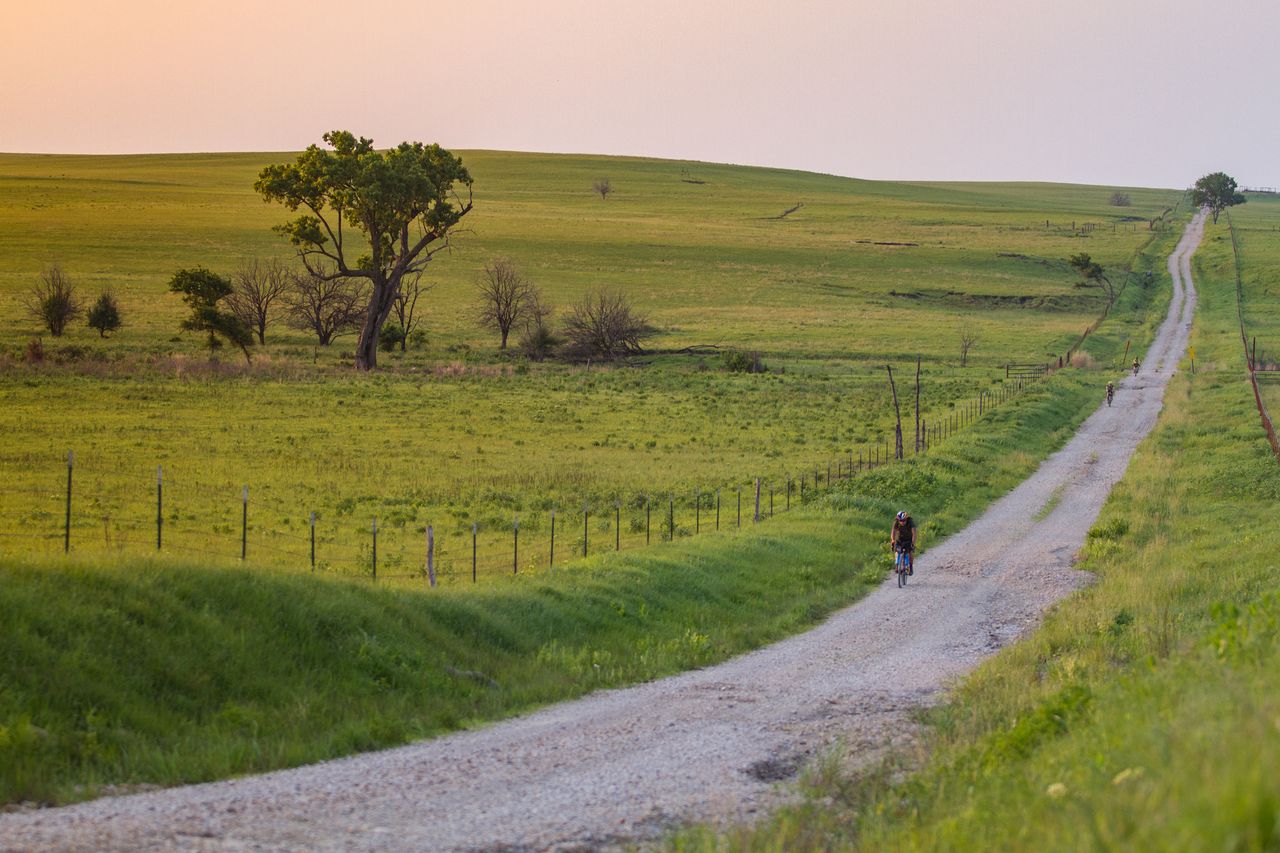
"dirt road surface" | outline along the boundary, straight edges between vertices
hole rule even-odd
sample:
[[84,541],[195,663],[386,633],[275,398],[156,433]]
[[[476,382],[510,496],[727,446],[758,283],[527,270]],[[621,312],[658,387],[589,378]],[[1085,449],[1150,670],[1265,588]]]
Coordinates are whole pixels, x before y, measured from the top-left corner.
[[948,686],[987,656],[1035,626],[1044,609],[1087,581],[1070,563],[1137,444],[1154,425],[1167,381],[1185,348],[1195,300],[1188,261],[1203,232],[1203,214],[1191,222],[1169,262],[1175,288],[1170,310],[1140,374],[1120,383],[1113,407],[1100,406],[1065,447],[973,524],[922,556],[907,590],[898,590],[893,579],[812,631],[714,667],[626,689],[601,692],[497,725],[391,750],[255,777],[88,802],[70,807],[0,815],[0,850],[390,851],[395,850],[502,851],[591,849],[655,837],[684,820],[748,820],[785,795],[777,784],[838,738],[856,755],[871,760],[910,725],[912,711],[939,700]]

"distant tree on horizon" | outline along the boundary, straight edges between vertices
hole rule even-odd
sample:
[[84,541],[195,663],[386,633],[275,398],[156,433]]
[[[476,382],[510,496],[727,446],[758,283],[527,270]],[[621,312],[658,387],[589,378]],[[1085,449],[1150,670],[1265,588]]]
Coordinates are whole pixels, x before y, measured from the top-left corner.
[[1213,221],[1216,225],[1220,212],[1228,207],[1245,203],[1247,200],[1243,194],[1237,192],[1237,181],[1223,172],[1215,172],[1206,175],[1197,180],[1191,191],[1191,202],[1199,207],[1209,207]]
[[606,200],[608,195],[613,192],[611,181],[608,177],[603,177],[596,179],[593,183],[593,190],[601,196],[602,200]]

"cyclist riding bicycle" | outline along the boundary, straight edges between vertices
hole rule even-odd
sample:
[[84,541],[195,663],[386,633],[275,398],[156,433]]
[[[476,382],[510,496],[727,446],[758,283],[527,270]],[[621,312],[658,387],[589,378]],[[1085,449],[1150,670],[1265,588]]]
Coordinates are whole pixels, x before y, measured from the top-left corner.
[[1132,364],[1132,370],[1134,377],[1138,374],[1140,367],[1140,363],[1139,358],[1135,357]]
[[917,527],[910,515],[904,510],[897,513],[891,529],[891,546],[895,552],[904,552],[907,561],[908,576],[913,574],[913,553],[917,538]]
[[1115,392],[1114,383],[1108,380],[1106,387],[1106,401],[1108,406],[1111,406]]

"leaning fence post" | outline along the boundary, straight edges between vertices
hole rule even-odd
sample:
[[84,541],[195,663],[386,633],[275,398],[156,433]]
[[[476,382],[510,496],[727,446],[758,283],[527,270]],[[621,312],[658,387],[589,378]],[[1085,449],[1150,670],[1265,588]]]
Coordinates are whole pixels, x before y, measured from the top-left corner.
[[437,582],[434,565],[434,539],[433,526],[428,524],[426,532],[426,565],[429,583],[430,587],[435,587]]
[[646,496],[645,506],[646,514],[646,545],[650,544],[651,538],[651,498]]
[[69,450],[67,454],[67,479],[65,509],[64,542],[64,553],[69,553],[71,518],[72,488],[73,456],[73,451]]
[[248,486],[244,484],[242,492],[242,545],[241,560],[244,561],[247,556],[247,514],[249,490]]
[[621,501],[616,499],[615,504],[615,550],[620,552],[620,511]]
[[555,534],[555,527],[556,521],[555,510],[552,508],[551,513],[550,553],[549,564],[549,568],[554,567]]
[[755,495],[754,508],[753,523],[757,523],[761,520],[760,509],[761,487],[761,482],[758,476],[755,480]]

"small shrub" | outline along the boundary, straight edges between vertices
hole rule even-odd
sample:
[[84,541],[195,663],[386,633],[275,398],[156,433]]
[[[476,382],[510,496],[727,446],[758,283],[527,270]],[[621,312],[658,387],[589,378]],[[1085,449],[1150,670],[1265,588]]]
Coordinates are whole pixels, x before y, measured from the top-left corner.
[[536,322],[527,326],[519,341],[519,346],[522,353],[531,360],[540,362],[549,357],[562,342],[549,325],[542,322]]
[[36,319],[55,337],[60,337],[69,323],[82,315],[83,306],[69,277],[55,264],[46,270],[28,294],[25,303],[29,313]]
[[427,348],[428,336],[424,329],[419,328],[411,332],[407,339],[407,344],[410,349],[419,350]]
[[401,346],[405,339],[405,335],[403,330],[398,324],[392,323],[386,323],[379,333],[378,344],[381,351],[386,352],[390,352]]
[[1131,205],[1131,199],[1129,194],[1118,191],[1112,194],[1109,199],[1111,206],[1126,207]]
[[764,364],[758,351],[752,352],[747,352],[735,350],[729,350],[723,356],[723,366],[726,371],[736,373],[762,374],[767,372],[767,368]]
[[45,359],[45,352],[42,340],[38,337],[28,342],[25,351],[25,359],[27,363],[34,364],[42,363]]
[[116,331],[121,327],[122,323],[118,304],[114,296],[109,290],[101,294],[88,313],[88,325],[92,328],[99,331],[101,337],[105,337],[107,333]]

